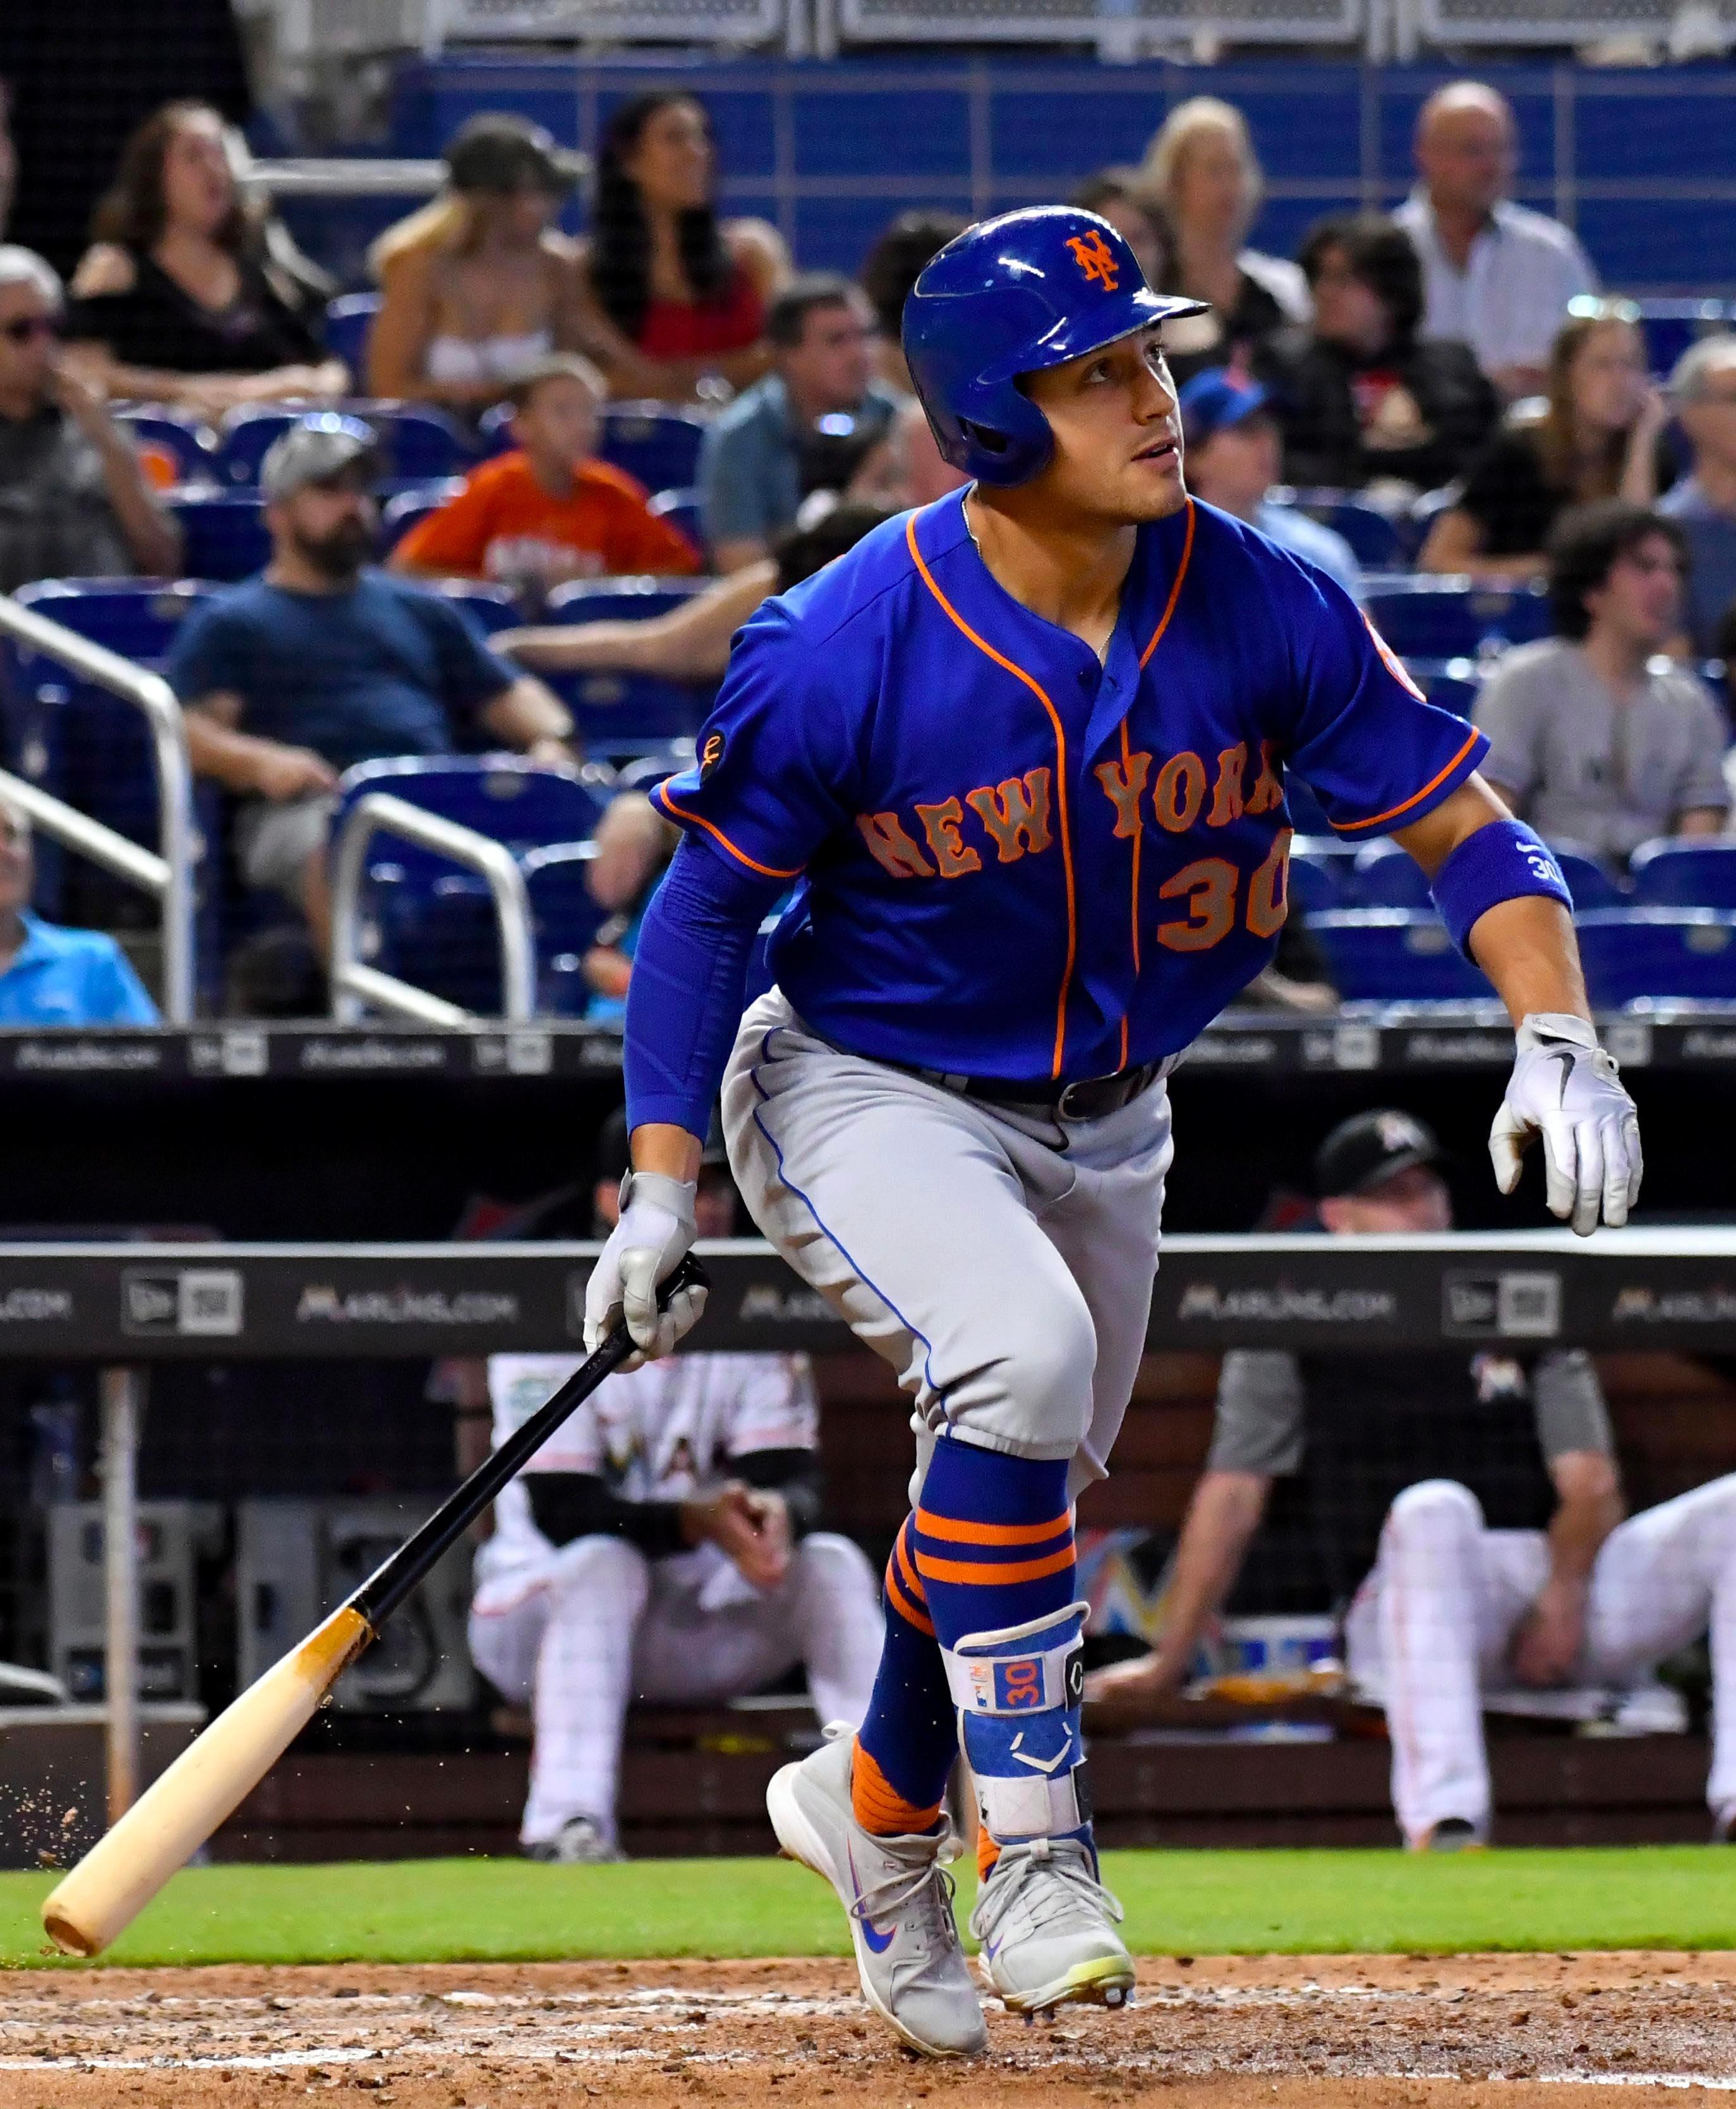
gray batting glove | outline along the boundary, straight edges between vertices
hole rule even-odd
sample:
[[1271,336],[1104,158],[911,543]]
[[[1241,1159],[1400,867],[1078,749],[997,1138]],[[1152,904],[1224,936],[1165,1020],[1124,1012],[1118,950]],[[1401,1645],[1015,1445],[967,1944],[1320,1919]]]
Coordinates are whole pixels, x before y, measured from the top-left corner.
[[697,1184],[652,1173],[629,1172],[620,1189],[621,1213],[587,1283],[584,1330],[586,1351],[593,1353],[621,1317],[641,1352],[622,1366],[628,1370],[668,1354],[701,1316],[708,1292],[703,1285],[681,1289],[659,1310],[656,1287],[679,1264],[695,1240]]
[[1498,1187],[1511,1194],[1519,1180],[1522,1153],[1536,1136],[1542,1136],[1549,1209],[1581,1235],[1589,1235],[1601,1219],[1612,1228],[1625,1225],[1641,1189],[1643,1162],[1636,1110],[1621,1082],[1617,1062],[1598,1045],[1594,1027],[1571,1014],[1527,1014],[1517,1029],[1515,1068],[1490,1132],[1490,1149]]

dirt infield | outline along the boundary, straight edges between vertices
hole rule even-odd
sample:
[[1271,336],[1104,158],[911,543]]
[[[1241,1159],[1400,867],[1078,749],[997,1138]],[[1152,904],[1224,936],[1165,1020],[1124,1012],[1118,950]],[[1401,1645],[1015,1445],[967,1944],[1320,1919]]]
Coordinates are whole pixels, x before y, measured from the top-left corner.
[[593,2099],[665,2109],[676,2103],[965,2109],[1155,2102],[1183,2109],[1424,2109],[1424,2105],[1610,2104],[1610,2095],[1680,2102],[1736,2091],[1736,1955],[1629,1954],[1566,1957],[1160,1959],[1142,1964],[1137,2005],[1121,2015],[1075,2011],[1030,2027],[995,2015],[990,2056],[966,2066],[938,2066],[909,2057],[860,2007],[847,1966],[811,1962],[206,1969],[16,1974],[0,1991],[0,2109],[114,2104],[126,2109],[241,2109],[346,2089],[385,2109],[586,2109]]

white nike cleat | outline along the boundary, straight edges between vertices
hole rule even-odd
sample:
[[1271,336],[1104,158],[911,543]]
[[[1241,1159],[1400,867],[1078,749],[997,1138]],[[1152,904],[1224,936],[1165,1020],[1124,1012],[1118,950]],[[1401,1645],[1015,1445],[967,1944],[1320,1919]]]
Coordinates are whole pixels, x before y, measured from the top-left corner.
[[827,1728],[827,1742],[799,1763],[781,1768],[768,1786],[766,1804],[782,1852],[820,1875],[834,1888],[848,1915],[863,1996],[911,2048],[932,2057],[960,2057],[982,2052],[988,2041],[980,1999],[962,1948],[952,1909],[953,1881],[942,1863],[958,1857],[958,1841],[947,1823],[937,1834],[887,1838],[868,1834],[854,1820],[850,1786],[854,1735],[843,1723]]
[[1134,1964],[1113,1925],[1124,1916],[1119,1901],[1098,1881],[1093,1855],[1082,1839],[1063,1835],[1002,1845],[971,1918],[971,1931],[982,1945],[978,1967],[1009,2010],[1033,2015],[1071,2002],[1118,2007],[1127,2003],[1134,1980]]

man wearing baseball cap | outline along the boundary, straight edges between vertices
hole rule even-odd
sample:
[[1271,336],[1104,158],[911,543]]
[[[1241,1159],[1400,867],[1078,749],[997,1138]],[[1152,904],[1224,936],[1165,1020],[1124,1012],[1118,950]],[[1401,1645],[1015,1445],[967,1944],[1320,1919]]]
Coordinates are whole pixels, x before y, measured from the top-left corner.
[[1355,558],[1343,537],[1295,508],[1271,503],[1267,494],[1281,479],[1282,440],[1265,387],[1238,377],[1229,368],[1214,368],[1196,375],[1179,392],[1188,485],[1197,497],[1251,526],[1271,540],[1319,567],[1359,600],[1364,585]]
[[236,842],[244,878],[301,907],[322,954],[330,933],[324,849],[334,796],[341,772],[362,761],[452,752],[459,728],[479,725],[501,744],[561,767],[573,762],[569,712],[539,680],[516,671],[487,648],[455,603],[430,589],[375,569],[377,441],[371,427],[352,417],[324,411],[301,418],[266,453],[260,475],[273,554],[264,573],[202,603],[181,627],[168,669],[169,681],[185,707],[192,766],[240,796]]
[[[1626,1520],[1605,1400],[1589,1357],[1573,1348],[1472,1350],[1470,1345],[1396,1353],[1233,1350],[1223,1358],[1210,1454],[1193,1496],[1169,1577],[1154,1652],[1094,1676],[1086,1696],[1121,1715],[1180,1687],[1217,1614],[1340,1613],[1352,1683],[1384,1706],[1391,1732],[1394,1805],[1411,1849],[1447,1852],[1487,1842],[1493,1815],[1482,1710],[1613,1714],[1639,1686],[1655,1698],[1654,1665],[1712,1625],[1717,1734],[1707,1795],[1717,1836],[1736,1818],[1736,1702],[1716,1688],[1736,1664],[1736,1474]],[[1454,1220],[1440,1144],[1425,1122],[1391,1107],[1359,1113],[1331,1131],[1315,1157],[1320,1226],[1338,1237],[1447,1232]],[[1366,1282],[1379,1281],[1379,1258],[1371,1255]]]

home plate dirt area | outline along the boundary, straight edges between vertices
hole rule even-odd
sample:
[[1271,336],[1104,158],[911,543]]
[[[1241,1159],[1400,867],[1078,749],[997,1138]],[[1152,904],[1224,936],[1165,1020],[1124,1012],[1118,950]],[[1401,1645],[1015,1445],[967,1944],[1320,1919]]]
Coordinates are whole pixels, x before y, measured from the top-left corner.
[[859,2003],[848,1965],[812,1961],[203,1968],[16,1973],[0,1991],[0,2109],[105,2103],[122,2109],[237,2109],[349,2089],[391,2109],[508,2109],[508,2105],[665,2104],[889,2104],[898,2109],[1160,2102],[1174,2109],[1388,2109],[1388,2105],[1589,2104],[1653,2098],[1679,2102],[1736,2093],[1736,1954],[1626,1953],[1563,1956],[1162,1958],[1141,1963],[1137,2004],[1121,2014],[1073,2009],[1030,2026],[994,2014],[991,2053],[966,2065],[936,2065],[904,2053]]

